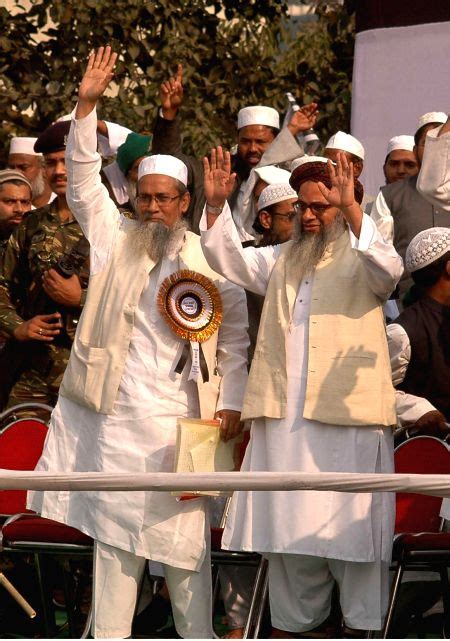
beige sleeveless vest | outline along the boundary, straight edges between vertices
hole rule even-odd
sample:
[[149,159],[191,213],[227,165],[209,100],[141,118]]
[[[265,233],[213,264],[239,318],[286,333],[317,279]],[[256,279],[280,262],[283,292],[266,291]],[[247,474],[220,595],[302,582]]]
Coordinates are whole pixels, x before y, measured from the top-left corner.
[[[310,312],[307,383],[303,417],[329,424],[356,426],[390,426],[396,424],[395,401],[381,300],[368,287],[363,262],[351,247],[347,232],[329,246],[315,269]],[[288,329],[299,284],[298,270],[290,256],[291,241],[284,245],[271,275],[261,319],[257,342],[246,391],[242,416],[246,419],[261,417],[281,418],[286,415],[287,375],[286,368],[285,335]]]

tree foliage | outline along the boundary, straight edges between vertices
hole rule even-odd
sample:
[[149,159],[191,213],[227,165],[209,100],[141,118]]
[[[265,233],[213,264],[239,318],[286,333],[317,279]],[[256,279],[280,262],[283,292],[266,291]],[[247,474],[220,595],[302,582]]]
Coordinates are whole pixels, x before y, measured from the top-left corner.
[[72,111],[79,80],[89,53],[92,49],[106,43],[120,53],[116,76],[115,95],[104,99],[100,116],[125,125],[137,131],[151,130],[158,102],[158,93],[160,82],[176,70],[176,62],[182,62],[185,72],[185,101],[182,112],[185,151],[201,155],[212,145],[221,142],[228,144],[234,142],[236,113],[241,107],[251,104],[269,104],[283,111],[285,107],[284,91],[297,91],[301,100],[319,99],[321,107],[320,133],[325,136],[339,128],[348,127],[353,39],[352,11],[345,3],[343,7],[321,3],[316,8],[318,20],[305,24],[295,36],[288,28],[287,4],[282,0],[153,0],[33,0],[26,10],[15,0],[16,6],[12,12],[0,7],[0,112],[2,116],[1,140],[4,153],[10,135],[36,135],[57,118]]

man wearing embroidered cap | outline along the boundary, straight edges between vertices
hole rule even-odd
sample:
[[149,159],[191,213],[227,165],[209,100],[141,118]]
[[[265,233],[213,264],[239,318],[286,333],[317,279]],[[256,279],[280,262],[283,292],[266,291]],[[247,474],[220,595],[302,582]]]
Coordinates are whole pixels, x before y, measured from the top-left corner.
[[419,167],[417,159],[414,150],[414,137],[407,135],[401,135],[390,138],[387,148],[385,161],[383,166],[383,170],[387,185],[407,177],[417,175]]
[[45,175],[43,158],[41,153],[37,153],[34,148],[37,138],[27,137],[13,137],[11,140],[7,164],[8,168],[22,172],[32,186],[33,198],[33,208],[39,208],[47,204],[55,198],[49,185]]
[[[187,169],[183,162],[171,156],[155,155],[142,159],[138,172],[137,221],[122,216],[99,179],[101,159],[95,147],[96,104],[111,80],[116,57],[107,46],[90,56],[73,115],[67,150],[69,173],[68,200],[91,245],[91,269],[88,296],[52,418],[49,435],[37,469],[116,472],[171,472],[174,468],[177,417],[222,418],[220,429],[225,440],[240,432],[240,408],[246,379],[247,318],[244,292],[214,273],[208,266],[201,250],[199,237],[186,230],[183,217],[188,208]],[[182,502],[167,492],[99,492],[59,492],[31,493],[28,504],[42,514],[81,529],[95,539],[92,636],[99,638],[129,637],[140,580],[147,558],[163,563],[177,631],[184,638],[211,638],[211,579],[206,498]],[[222,302],[222,324],[200,344],[187,341],[172,329],[184,306],[170,296],[167,283],[184,271],[194,272]]]
[[30,210],[32,205],[31,200],[32,187],[30,183],[21,172],[9,169],[0,171],[0,257],[2,256],[8,240],[12,232],[22,220],[24,213]]
[[[30,212],[12,234],[5,249],[0,275],[0,330],[8,334],[10,339],[5,349],[11,351],[11,369],[17,369],[17,380],[9,394],[7,406],[32,401],[54,405],[56,401],[60,382],[67,363],[78,319],[81,313],[87,286],[89,247],[85,240],[81,229],[67,205],[66,194],[67,177],[64,158],[66,139],[70,126],[70,122],[57,122],[45,130],[37,139],[34,146],[36,153],[43,153],[46,177],[56,197],[51,203]],[[61,269],[61,261],[70,262],[70,271]]]
[[396,390],[396,401],[399,426],[410,428],[410,433],[426,433],[439,436],[447,433],[450,420],[450,364],[448,358],[450,351],[450,228],[434,227],[418,233],[409,244],[406,253],[406,266],[415,284],[417,301],[405,309],[395,321],[387,328],[393,380]]
[[[392,243],[404,260],[408,244],[417,233],[433,226],[450,227],[450,216],[444,209],[436,204],[432,204],[420,194],[417,188],[418,175],[415,175],[382,187],[371,210],[370,214],[384,238]],[[444,112],[430,112],[420,117],[414,138],[415,142],[414,152],[420,168],[427,134],[438,127],[448,119]],[[406,268],[398,285],[398,297],[401,308],[402,299],[413,283],[412,278]]]
[[[253,419],[251,437],[241,469],[258,471],[345,472],[390,472],[393,468],[392,426],[396,423],[395,405],[381,305],[396,285],[402,269],[401,261],[391,244],[384,243],[372,220],[361,212],[362,188],[344,154],[338,155],[336,165],[322,157],[305,157],[297,161],[289,183],[298,194],[296,223],[292,240],[276,247],[242,248],[226,200],[233,182],[228,156],[219,149],[204,161],[206,206],[201,225],[204,254],[213,269],[265,298],[257,344],[244,400],[243,418]],[[274,637],[325,635],[334,581],[339,583],[341,606],[346,626],[361,636],[364,630],[381,628],[386,607],[394,517],[393,499],[384,493],[357,495],[329,492],[235,492],[223,538],[223,547],[262,552],[269,560],[269,593]],[[334,629],[330,636],[341,636]]]

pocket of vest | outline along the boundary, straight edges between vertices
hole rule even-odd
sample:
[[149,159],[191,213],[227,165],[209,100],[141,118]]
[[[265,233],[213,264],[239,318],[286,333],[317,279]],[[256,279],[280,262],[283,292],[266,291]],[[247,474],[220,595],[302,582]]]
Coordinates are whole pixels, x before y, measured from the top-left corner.
[[102,394],[105,382],[105,378],[109,367],[109,357],[106,348],[92,347],[76,340],[73,345],[71,354],[66,372],[64,378],[63,395],[82,404],[94,409],[98,410],[101,404]]

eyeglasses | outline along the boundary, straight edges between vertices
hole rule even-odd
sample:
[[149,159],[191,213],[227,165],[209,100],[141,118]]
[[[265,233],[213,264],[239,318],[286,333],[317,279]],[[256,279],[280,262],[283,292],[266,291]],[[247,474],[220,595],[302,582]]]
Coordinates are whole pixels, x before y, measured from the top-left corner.
[[297,215],[297,212],[295,211],[290,211],[292,212],[282,213],[275,213],[277,212],[271,213],[272,218],[273,217],[276,216],[278,217],[287,219],[290,223]]
[[323,215],[327,209],[328,209],[332,206],[328,204],[310,203],[306,203],[302,201],[297,201],[293,206],[297,214],[304,214],[309,208],[315,215],[319,216]]
[[167,206],[173,201],[181,197],[181,195],[172,196],[165,194],[157,194],[155,195],[144,195],[138,196],[136,200],[141,207],[150,207],[153,199],[158,206],[163,207]]

